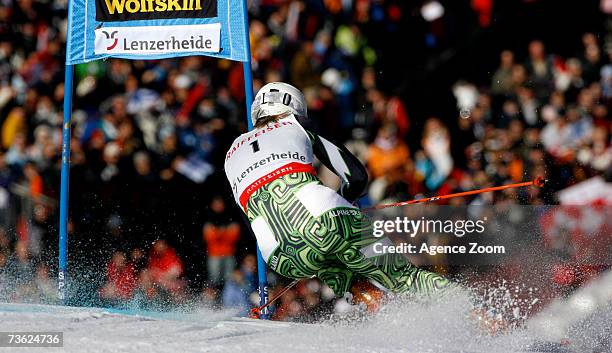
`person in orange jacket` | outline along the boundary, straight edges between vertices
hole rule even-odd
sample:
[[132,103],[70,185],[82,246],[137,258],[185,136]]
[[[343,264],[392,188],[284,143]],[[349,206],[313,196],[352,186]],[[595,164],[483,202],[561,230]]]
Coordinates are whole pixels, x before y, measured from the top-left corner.
[[380,129],[374,142],[370,145],[368,153],[368,167],[372,180],[381,177],[397,170],[403,170],[410,159],[410,154],[408,146],[402,140],[397,137],[397,130],[395,126],[391,125],[385,125]]
[[215,196],[212,200],[210,206],[211,214],[208,222],[203,225],[203,235],[207,248],[208,255],[207,262],[207,268],[210,285],[217,287],[221,287],[225,281],[231,274],[236,267],[235,252],[236,254],[236,245],[240,237],[240,227],[238,223],[230,220],[225,214],[226,207],[225,202],[221,196]]

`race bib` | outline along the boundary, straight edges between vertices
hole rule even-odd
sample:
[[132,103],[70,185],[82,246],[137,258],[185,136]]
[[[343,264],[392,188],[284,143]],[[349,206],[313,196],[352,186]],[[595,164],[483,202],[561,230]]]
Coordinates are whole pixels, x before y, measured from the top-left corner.
[[271,181],[287,174],[299,172],[315,172],[312,166],[313,158],[312,145],[305,131],[293,116],[289,116],[267,126],[253,130],[238,137],[233,143],[226,155],[225,166],[226,175],[231,185],[235,199],[244,208],[248,199],[257,189]]

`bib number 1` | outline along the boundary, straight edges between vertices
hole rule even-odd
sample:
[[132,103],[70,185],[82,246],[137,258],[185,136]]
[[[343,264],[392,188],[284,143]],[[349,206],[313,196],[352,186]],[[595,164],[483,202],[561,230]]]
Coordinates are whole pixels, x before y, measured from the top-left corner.
[[253,153],[259,152],[260,150],[259,144],[257,140],[254,141],[250,143],[250,144],[253,150]]

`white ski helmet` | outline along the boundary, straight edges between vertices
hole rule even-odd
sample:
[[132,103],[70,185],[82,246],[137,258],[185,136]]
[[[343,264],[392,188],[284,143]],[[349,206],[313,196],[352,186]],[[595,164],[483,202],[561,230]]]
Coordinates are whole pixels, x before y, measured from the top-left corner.
[[304,95],[300,90],[289,84],[280,82],[273,82],[265,85],[257,92],[251,107],[251,119],[254,126],[259,119],[267,116],[283,114],[288,112],[298,116],[307,117],[307,110]]

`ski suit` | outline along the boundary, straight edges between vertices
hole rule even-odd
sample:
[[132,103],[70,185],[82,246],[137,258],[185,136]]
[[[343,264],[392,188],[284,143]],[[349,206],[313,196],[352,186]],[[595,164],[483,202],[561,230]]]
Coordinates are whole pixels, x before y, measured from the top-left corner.
[[[412,265],[400,254],[369,255],[365,250],[381,239],[373,237],[371,222],[351,203],[361,196],[367,184],[367,173],[363,165],[344,147],[339,147],[303,126],[294,115],[290,115],[277,121],[239,136],[226,154],[225,171],[236,201],[246,214],[256,238],[263,257],[271,269],[286,277],[297,279],[315,276],[326,283],[339,296],[350,290],[351,284],[357,279],[367,278],[396,293],[430,293],[447,286],[450,282],[443,277]],[[313,164],[315,156],[328,168],[340,177],[342,184],[338,193],[322,184],[317,177]]]

